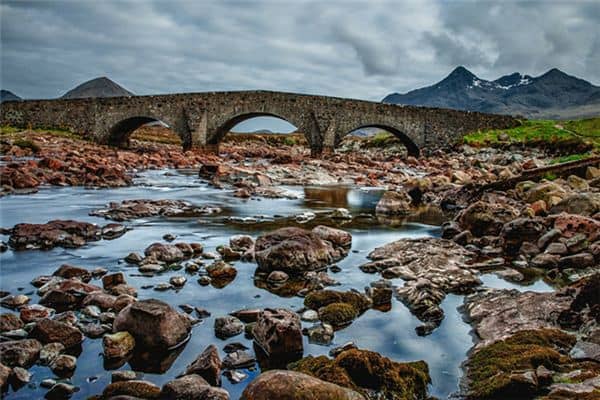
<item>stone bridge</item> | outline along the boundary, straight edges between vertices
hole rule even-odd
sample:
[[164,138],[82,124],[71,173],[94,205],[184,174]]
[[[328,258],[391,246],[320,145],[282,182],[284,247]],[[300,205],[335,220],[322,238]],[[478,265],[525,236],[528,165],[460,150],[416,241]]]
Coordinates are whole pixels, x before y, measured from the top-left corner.
[[257,116],[271,116],[280,118],[292,124],[305,135],[313,155],[333,150],[345,135],[359,128],[375,127],[387,130],[401,139],[411,155],[419,156],[420,152],[444,148],[454,144],[467,132],[492,128],[501,129],[516,126],[520,122],[509,116],[505,116],[445,109],[395,105],[341,98],[266,91],[237,91],[175,94],[127,97],[15,101],[2,103],[0,107],[0,124],[20,127],[65,129],[79,133],[99,143],[120,146],[128,142],[129,135],[141,125],[154,121],[162,121],[181,137],[184,149],[199,148],[214,152],[225,135],[238,123]]

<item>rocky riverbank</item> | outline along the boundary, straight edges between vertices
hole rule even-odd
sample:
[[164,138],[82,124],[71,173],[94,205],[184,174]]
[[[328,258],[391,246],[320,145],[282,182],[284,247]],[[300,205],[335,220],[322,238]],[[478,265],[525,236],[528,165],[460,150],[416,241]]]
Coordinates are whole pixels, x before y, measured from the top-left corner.
[[[498,150],[462,148],[455,153],[440,153],[417,160],[403,155],[388,142],[386,151],[355,139],[347,139],[336,153],[312,160],[302,146],[249,141],[224,143],[221,158],[159,146],[143,151],[120,150],[32,132],[25,134],[32,146],[7,141],[1,174],[5,194],[50,184],[103,187],[128,185],[137,170],[165,167],[197,168],[199,176],[213,188],[224,188],[229,199],[294,198],[277,185],[342,184],[379,187],[384,193],[369,213],[353,213],[343,208],[274,218],[253,225],[255,231],[239,231],[209,248],[210,234],[196,234],[205,221],[237,228],[230,211],[218,204],[180,199],[105,199],[89,216],[127,223],[100,225],[76,220],[54,220],[41,224],[17,224],[1,232],[10,237],[2,249],[16,257],[58,247],[84,250],[102,239],[120,241],[134,235],[136,244],[114,262],[100,267],[59,264],[43,276],[31,269],[31,282],[28,288],[2,286],[0,325],[0,385],[11,394],[44,387],[43,395],[50,399],[77,397],[82,384],[72,381],[87,347],[100,348],[103,371],[109,371],[110,380],[90,393],[97,399],[227,399],[231,397],[223,382],[246,387],[238,393],[243,399],[277,399],[292,395],[328,399],[430,399],[433,368],[425,362],[409,357],[400,362],[370,350],[368,345],[338,342],[345,332],[402,305],[420,321],[413,340],[417,343],[443,327],[449,311],[443,306],[452,295],[465,297],[461,312],[470,325],[475,341],[466,361],[459,395],[469,399],[528,398],[597,398],[600,388],[600,172],[595,164],[564,175],[521,181],[503,189],[482,191],[475,201],[466,203],[456,196],[465,188],[514,177],[552,161],[541,151],[528,149],[513,153]],[[393,238],[366,249],[361,264],[338,266],[356,251],[355,233],[420,213],[424,206],[434,209],[446,208],[440,237]],[[482,276],[492,273],[512,283],[542,280],[556,288],[549,293],[485,288]],[[148,218],[155,224],[171,219],[191,224],[177,234],[162,231],[159,237],[139,234]],[[260,291],[249,305],[248,299],[214,311],[215,303],[249,288],[240,275]],[[363,287],[348,282],[348,268],[368,279]],[[188,346],[202,328],[208,342],[199,348]],[[219,293],[212,303],[194,300],[211,289]],[[328,346],[328,355],[312,356],[308,346]],[[179,293],[193,290],[190,303],[179,301]],[[175,368],[177,374],[159,382],[155,378]],[[60,258],[77,260],[70,253],[62,253]],[[182,365],[181,354],[194,352]],[[276,300],[264,305],[261,295]]]

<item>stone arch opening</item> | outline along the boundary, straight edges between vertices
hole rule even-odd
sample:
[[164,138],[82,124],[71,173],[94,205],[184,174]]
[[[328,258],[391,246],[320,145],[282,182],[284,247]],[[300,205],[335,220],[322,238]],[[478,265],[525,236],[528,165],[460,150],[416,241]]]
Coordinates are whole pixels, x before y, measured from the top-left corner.
[[[300,137],[304,141],[309,142],[305,132],[298,132],[300,126],[289,119],[273,113],[265,112],[251,112],[234,116],[218,127],[214,135],[209,139],[208,144],[218,144],[223,141],[226,136],[229,138],[233,135],[247,135],[252,134],[268,136],[273,136]],[[277,126],[271,127],[263,123],[265,120],[278,121],[280,126],[287,126],[286,132],[277,132]],[[249,123],[253,120],[260,121],[260,123],[255,125]],[[244,127],[245,132],[240,132],[239,127]],[[255,129],[251,129],[253,125]]]
[[122,120],[115,124],[110,130],[108,144],[114,146],[128,148],[132,147],[132,143],[151,144],[169,144],[181,146],[184,145],[182,138],[165,122],[154,117],[142,116],[134,116]]
[[408,155],[410,156],[419,157],[420,155],[420,149],[410,137],[400,130],[391,126],[383,124],[365,124],[357,127],[343,135],[340,140],[344,137],[351,134],[361,130],[379,130],[385,131],[393,135],[400,140],[405,147]]

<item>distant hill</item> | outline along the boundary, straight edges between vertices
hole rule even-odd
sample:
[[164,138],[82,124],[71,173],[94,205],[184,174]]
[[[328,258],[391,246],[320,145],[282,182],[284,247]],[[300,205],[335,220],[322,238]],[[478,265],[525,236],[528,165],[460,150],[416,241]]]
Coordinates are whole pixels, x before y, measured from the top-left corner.
[[69,99],[97,97],[110,97],[131,96],[135,94],[127,90],[111,80],[105,77],[100,77],[86,82],[65,93],[61,98],[65,99]]
[[557,69],[553,69],[537,77],[515,73],[503,76],[493,81],[482,80],[461,65],[455,69],[444,79],[434,85],[414,90],[404,94],[394,93],[385,97],[382,101],[386,103],[414,105],[458,109],[503,114],[520,115],[534,119],[560,119],[600,116],[600,88],[586,81],[567,74]]
[[21,100],[21,98],[10,91],[6,90],[0,90],[0,102],[8,101]]

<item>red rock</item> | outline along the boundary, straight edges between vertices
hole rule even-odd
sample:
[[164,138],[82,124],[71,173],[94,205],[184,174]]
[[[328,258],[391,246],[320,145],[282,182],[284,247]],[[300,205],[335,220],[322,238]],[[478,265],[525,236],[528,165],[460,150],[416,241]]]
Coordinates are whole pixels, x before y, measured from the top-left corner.
[[591,218],[582,216],[581,215],[561,213],[555,219],[553,227],[561,231],[563,236],[568,238],[572,237],[578,233],[582,233],[586,235],[589,241],[594,241],[600,238],[600,222]]
[[36,339],[45,344],[48,343],[58,342],[62,344],[67,348],[75,346],[79,344],[83,341],[83,335],[80,330],[66,323],[54,320],[47,319],[43,319],[36,322],[36,324],[30,334],[31,337]]

